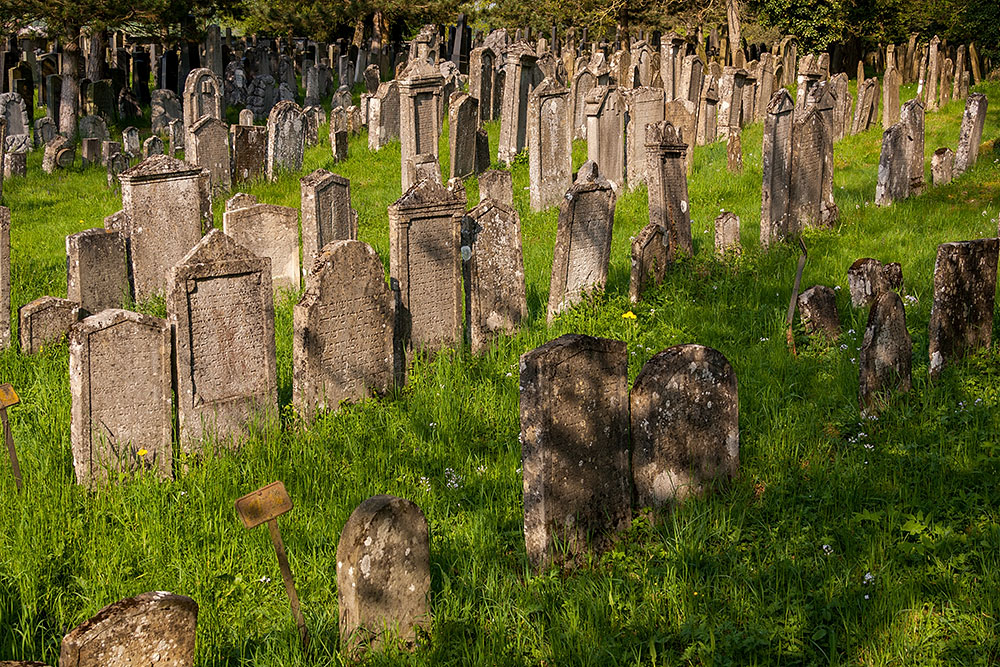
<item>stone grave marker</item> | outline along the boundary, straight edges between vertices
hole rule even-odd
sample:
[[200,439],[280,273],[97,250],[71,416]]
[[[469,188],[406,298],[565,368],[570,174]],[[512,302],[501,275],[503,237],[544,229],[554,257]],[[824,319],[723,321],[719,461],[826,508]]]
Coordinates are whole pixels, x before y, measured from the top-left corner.
[[526,42],[517,42],[508,47],[504,55],[504,89],[501,97],[500,132],[498,151],[498,161],[509,165],[515,157],[527,144],[527,116],[528,102],[531,91],[544,77],[537,65],[538,57]]
[[596,163],[602,176],[617,188],[624,186],[626,174],[625,128],[626,106],[624,97],[618,89],[607,86],[598,86],[590,90],[585,99],[585,111],[587,118],[587,134],[588,160]]
[[43,296],[19,308],[19,329],[21,350],[21,354],[37,354],[43,347],[61,343],[68,333],[71,327],[79,321],[78,303],[51,296]]
[[347,130],[330,131],[330,151],[333,156],[333,162],[342,162],[347,159]]
[[881,152],[878,165],[875,201],[876,206],[886,206],[909,196],[910,178],[910,167],[907,152],[906,126],[902,123],[896,123],[884,131]]
[[400,137],[400,103],[399,84],[395,80],[381,83],[377,91],[369,102],[369,118],[368,122],[369,134],[369,150],[378,151],[392,140]]
[[120,231],[97,228],[83,231],[66,237],[67,269],[68,274],[67,287],[68,299],[79,304],[81,316],[86,317],[110,308],[120,308],[132,297],[128,277],[128,268],[125,236]]
[[408,167],[413,156],[423,154],[433,154],[436,158],[438,154],[438,142],[441,125],[441,97],[444,80],[437,68],[429,64],[422,56],[410,63],[399,78],[398,94],[399,100],[399,135],[401,143],[401,176],[402,190],[404,194],[414,182],[410,178]]
[[988,106],[986,94],[976,92],[968,96],[963,114],[958,146],[955,157],[954,174],[958,176],[976,164]]
[[723,211],[720,215],[716,217],[714,225],[714,246],[716,254],[720,255],[733,254],[737,255],[741,254],[740,226],[740,218],[731,212]]
[[685,164],[688,146],[683,142],[676,128],[666,121],[647,125],[645,142],[646,150],[649,211],[649,220],[663,229],[667,246],[667,261],[672,262],[681,255],[693,256],[693,246]]
[[527,106],[527,139],[529,163],[529,199],[532,210],[537,211],[559,204],[572,181],[572,137],[570,125],[569,90],[553,79],[544,79],[530,94]]
[[645,157],[645,129],[648,124],[660,122],[666,119],[665,112],[665,98],[663,89],[640,87],[623,92],[627,110],[627,122],[625,128],[625,142],[626,176],[629,187],[633,188],[647,181],[647,165]]
[[253,111],[247,108],[240,110],[238,120],[238,124],[242,126],[253,126],[255,123],[255,119]]
[[911,195],[919,195],[924,189],[924,148],[925,144],[924,121],[924,108],[919,99],[912,99],[901,106],[900,121],[906,128],[907,153],[909,166],[910,182],[909,191]]
[[209,178],[213,193],[226,192],[231,188],[231,160],[229,148],[229,132],[226,123],[212,116],[202,116],[188,132],[186,147],[185,161],[203,168],[209,173]]
[[479,116],[478,101],[474,98],[463,93],[455,93],[449,103],[449,178],[463,178],[474,173],[476,168],[476,132],[478,128]]
[[883,264],[872,258],[861,258],[854,262],[847,272],[848,285],[853,308],[868,308],[882,292],[901,289],[903,280],[901,268],[898,263]]
[[645,289],[663,282],[666,273],[667,259],[667,246],[663,228],[654,222],[649,222],[631,242],[631,266],[629,295],[630,301],[634,303],[639,301]]
[[350,183],[348,179],[323,169],[319,169],[300,179],[302,222],[302,239],[303,257],[307,267],[311,266],[313,260],[324,246],[336,240],[357,240],[358,224],[358,214],[350,205]]
[[876,410],[890,392],[907,393],[911,387],[912,341],[906,327],[904,305],[899,295],[894,292],[888,291],[881,293],[874,301],[870,310],[863,341],[859,354],[859,405],[863,413]]
[[163,141],[159,136],[154,135],[147,138],[143,143],[143,148],[142,157],[145,159],[155,156],[164,155],[165,151]]
[[269,114],[267,125],[267,145],[266,172],[269,180],[276,180],[280,170],[284,169],[294,172],[301,170],[303,161],[305,145],[305,122],[301,109],[293,101],[283,101],[274,105]]
[[167,126],[167,131],[170,150],[171,155],[178,158],[180,153],[188,148],[188,138],[183,121],[176,119],[170,121]]
[[509,207],[513,207],[513,194],[512,177],[511,172],[504,170],[486,170],[478,176],[478,181],[480,197],[481,201],[488,198],[505,205]]
[[947,147],[943,147],[936,150],[932,156],[931,164],[932,186],[939,186],[948,184],[953,179],[953,173],[955,157],[954,151]]
[[239,124],[230,127],[232,150],[232,182],[242,182],[255,180],[266,175],[267,142],[268,132],[268,127]]
[[834,290],[826,286],[816,285],[804,291],[798,296],[797,305],[805,332],[811,336],[817,335],[825,337],[829,340],[836,340],[840,335],[840,322],[836,302],[836,294]]
[[135,127],[131,126],[123,129],[123,146],[125,154],[130,160],[140,156],[141,147],[139,131]]
[[298,225],[298,209],[275,205],[244,201],[229,201],[223,214],[223,232],[237,244],[259,257],[270,258],[272,283],[275,288],[281,287],[292,290],[298,290],[300,279]]
[[789,94],[784,90],[778,90],[768,104],[763,136],[762,161],[763,180],[760,242],[762,246],[766,247],[787,237],[789,233],[789,216],[792,157],[793,116],[794,106]]

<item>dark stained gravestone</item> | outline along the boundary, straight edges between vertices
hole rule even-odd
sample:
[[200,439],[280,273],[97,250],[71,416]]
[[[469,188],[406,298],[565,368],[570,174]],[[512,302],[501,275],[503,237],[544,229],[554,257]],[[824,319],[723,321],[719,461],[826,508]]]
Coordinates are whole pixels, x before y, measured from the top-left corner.
[[785,239],[789,233],[790,182],[791,184],[793,117],[794,106],[787,91],[783,89],[775,93],[768,104],[763,136],[762,161],[763,180],[762,191],[762,207],[760,237],[761,246],[765,247]]
[[254,180],[265,175],[266,171],[267,143],[268,127],[239,124],[230,127],[232,150],[232,182],[238,182]]
[[643,293],[648,287],[660,284],[664,279],[668,262],[666,242],[663,228],[654,222],[649,222],[631,242],[631,264],[629,300],[634,303],[639,301]]
[[978,92],[969,95],[963,114],[958,146],[955,160],[954,171],[956,175],[964,173],[968,169],[975,165],[977,159],[987,111],[988,103],[986,95]]
[[912,344],[906,327],[904,306],[901,297],[894,292],[885,291],[876,298],[870,310],[859,358],[859,407],[864,412],[876,410],[889,392],[909,392],[911,385]]
[[350,182],[346,178],[323,169],[319,169],[300,179],[302,222],[302,246],[304,269],[308,271],[313,260],[324,246],[336,240],[357,240],[358,224],[358,213],[351,208],[350,193]]
[[805,290],[798,296],[797,303],[803,327],[808,335],[819,335],[831,340],[837,339],[840,334],[840,322],[836,302],[836,296],[834,290],[826,286],[818,285]]

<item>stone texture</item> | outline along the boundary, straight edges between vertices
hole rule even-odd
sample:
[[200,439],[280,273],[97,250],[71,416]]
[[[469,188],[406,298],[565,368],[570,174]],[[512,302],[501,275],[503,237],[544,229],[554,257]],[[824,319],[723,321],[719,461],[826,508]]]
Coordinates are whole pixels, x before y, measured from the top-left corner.
[[430,597],[431,587],[428,524],[421,510],[410,501],[387,495],[379,495],[370,498],[356,508],[342,530],[337,549],[337,581],[341,646],[347,654],[357,656],[369,649],[387,648],[398,641],[409,649],[416,644],[417,629],[429,630],[431,624]]
[[330,136],[331,152],[334,163],[345,161],[348,157],[348,131],[344,130],[339,130],[335,131],[331,131]]
[[465,215],[462,221],[462,246],[470,251],[464,265],[466,288],[466,319],[469,325],[472,353],[478,353],[488,349],[496,335],[514,333],[527,315],[526,288],[522,254],[520,221],[516,209],[487,197]]
[[714,246],[716,254],[721,255],[725,255],[731,253],[737,255],[741,254],[740,223],[740,218],[733,213],[725,211],[716,217],[714,225]]
[[538,57],[526,42],[516,42],[509,47],[504,54],[504,87],[501,99],[500,130],[498,149],[498,161],[505,164],[510,164],[514,158],[527,144],[527,112],[528,102],[531,91],[544,77],[537,65]]
[[71,443],[77,483],[90,487],[112,482],[120,474],[129,475],[148,471],[161,479],[172,478],[172,402],[171,331],[165,320],[112,307],[87,318],[71,330],[69,347],[71,396],[72,400]]
[[636,378],[631,393],[632,474],[638,507],[667,507],[692,495],[699,495],[717,481],[734,477],[739,471],[738,387],[736,375],[726,358],[717,350],[699,345],[676,345],[655,355],[647,362]]
[[662,227],[653,222],[649,222],[631,242],[631,264],[629,298],[634,303],[639,301],[644,291],[650,286],[657,285],[663,282],[668,261],[665,235]]
[[418,58],[409,64],[399,78],[399,133],[401,144],[401,189],[405,193],[414,182],[410,178],[408,166],[414,156],[422,154],[433,154],[436,158],[438,154],[438,142],[442,122],[441,113],[442,103],[441,99],[444,80],[437,68],[430,65],[422,58]]
[[942,244],[938,246],[934,277],[934,293],[929,328],[930,374],[932,378],[939,375],[944,366],[979,348],[989,348],[991,340],[995,299],[999,241],[996,237],[977,240]]
[[270,259],[272,283],[273,287],[297,290],[300,282],[298,209],[276,205],[256,203],[230,207],[228,203],[223,216],[223,232],[237,244],[257,256]]
[[433,350],[460,342],[462,327],[462,275],[460,249],[461,233],[461,218],[464,213],[464,200],[431,179],[425,179],[412,186],[389,208],[390,256],[390,274],[399,290],[399,336],[412,348]]
[[817,335],[835,341],[840,335],[840,320],[837,308],[835,291],[827,286],[818,285],[805,290],[798,296],[797,305],[805,332],[811,336]]
[[667,120],[659,123],[647,125],[645,142],[647,166],[649,221],[663,228],[667,249],[667,261],[671,262],[682,255],[693,256],[693,245],[685,163],[687,147],[674,127]]
[[645,129],[648,124],[661,122],[666,119],[665,95],[662,89],[646,87],[640,87],[623,92],[623,97],[628,111],[625,129],[626,178],[630,188],[634,188],[647,181],[647,166],[645,151]]
[[200,453],[206,437],[221,442],[241,438],[248,423],[255,419],[267,419],[277,414],[276,361],[270,259],[257,257],[214,228],[170,270],[166,308],[176,341],[175,362],[180,446],[184,453]]
[[847,271],[848,284],[853,308],[868,308],[881,292],[896,290],[902,288],[902,272],[899,263],[884,264],[872,258],[861,258],[852,264]]
[[775,93],[768,104],[763,136],[762,159],[762,170],[763,174],[760,243],[765,248],[774,243],[784,240],[789,234],[789,216],[792,155],[793,115],[794,107],[790,95],[783,89]]
[[234,183],[253,180],[263,177],[266,173],[268,127],[239,124],[230,128],[232,151],[232,179]]
[[377,91],[369,102],[369,117],[368,121],[369,135],[369,150],[378,151],[393,139],[400,138],[400,103],[399,84],[394,80],[381,83]]
[[880,206],[886,206],[909,196],[910,180],[910,168],[907,150],[906,126],[900,122],[884,130],[880,156],[878,166],[875,196],[875,205]]
[[360,401],[373,393],[381,394],[389,390],[394,383],[395,297],[385,282],[383,265],[377,253],[367,244],[354,240],[337,240],[326,245],[315,261],[306,282],[305,292],[293,311],[293,403],[300,414],[308,416],[320,409],[337,409],[341,401]]
[[885,395],[891,392],[907,393],[911,386],[912,342],[906,327],[904,305],[899,295],[894,292],[882,292],[874,302],[870,310],[863,341],[859,355],[859,406],[863,412],[875,410],[883,402]]
[[129,282],[126,243],[124,235],[120,231],[97,228],[83,231],[66,237],[68,300],[78,303],[83,317],[95,314],[109,308],[121,308],[132,296]]
[[529,200],[532,211],[539,211],[559,204],[572,181],[572,138],[570,122],[569,90],[554,80],[546,78],[530,94],[527,106],[527,138],[529,165]]
[[350,184],[348,179],[323,169],[319,169],[300,179],[302,222],[302,248],[304,268],[310,267],[322,248],[334,241],[341,240],[356,240],[358,232],[358,213],[351,207]]
[[266,172],[269,180],[276,180],[279,172],[285,170],[296,172],[302,169],[305,145],[305,119],[300,106],[288,100],[276,103],[268,115],[267,130],[267,143]]
[[629,466],[627,370],[628,355],[625,342],[568,333],[520,356],[520,415],[523,479],[524,532],[528,560],[537,571],[553,563],[568,565],[583,562],[589,550],[599,552],[607,548],[615,533],[631,525],[631,490]]
[[949,148],[943,147],[936,150],[932,156],[931,165],[932,185],[939,186],[948,184],[953,179],[954,169],[955,153]]
[[190,128],[187,138],[185,161],[199,166],[208,171],[213,192],[225,192],[231,188],[231,161],[229,147],[229,129],[223,121],[210,116],[204,116]]
[[479,113],[477,100],[469,95],[456,93],[452,97],[449,104],[449,178],[462,178],[474,174],[476,166],[476,132],[478,128]]
[[143,143],[142,157],[147,158],[158,155],[164,155],[165,151],[162,139],[158,136],[150,136]]
[[190,134],[197,123],[202,119],[208,117],[221,121],[225,120],[224,111],[223,83],[220,77],[207,68],[197,68],[190,71],[185,80],[183,95],[183,116],[184,126]]
[[136,665],[155,664],[159,667],[191,667],[194,663],[195,642],[198,605],[192,598],[161,591],[156,591],[121,600],[100,610],[95,616],[69,632],[62,640],[59,664],[76,667],[128,667]]
[[51,296],[43,296],[19,308],[19,329],[21,354],[34,354],[40,352],[43,347],[61,343],[68,333],[71,327],[79,321],[78,303]]
[[905,103],[901,108],[900,121],[906,128],[907,153],[909,166],[910,180],[910,186],[909,190],[911,195],[917,195],[921,193],[924,187],[924,148],[925,144],[924,121],[924,108],[919,99],[914,99]]
[[607,86],[597,86],[590,91],[585,99],[585,111],[587,118],[587,136],[588,160],[597,164],[602,176],[617,189],[624,186],[626,161],[625,152],[625,127],[626,107],[625,100],[621,92],[615,88]]
[[978,156],[988,105],[986,94],[981,93],[971,93],[968,97],[962,119],[958,147],[955,158],[954,171],[955,175],[959,175],[975,165]]
[[180,98],[173,90],[159,89],[152,92],[151,111],[151,131],[155,136],[166,132],[170,122],[174,120],[183,120],[183,114]]
[[504,170],[487,170],[479,175],[478,180],[480,200],[491,199],[509,207],[513,207],[513,194],[512,177],[511,172]]
[[548,302],[547,319],[550,324],[560,312],[580,302],[587,291],[604,288],[608,274],[616,197],[611,184],[597,176],[597,166],[589,161],[581,168],[577,181],[570,187],[560,205]]

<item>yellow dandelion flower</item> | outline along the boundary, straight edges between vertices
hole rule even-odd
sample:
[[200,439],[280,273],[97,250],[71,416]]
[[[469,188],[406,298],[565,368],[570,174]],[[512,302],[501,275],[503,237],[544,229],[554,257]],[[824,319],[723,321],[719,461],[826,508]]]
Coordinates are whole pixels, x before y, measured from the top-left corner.
[[636,319],[636,315],[630,310],[623,314],[622,317],[624,319],[634,320]]
[[144,448],[137,451],[137,455],[141,457],[145,456],[148,452],[148,450]]

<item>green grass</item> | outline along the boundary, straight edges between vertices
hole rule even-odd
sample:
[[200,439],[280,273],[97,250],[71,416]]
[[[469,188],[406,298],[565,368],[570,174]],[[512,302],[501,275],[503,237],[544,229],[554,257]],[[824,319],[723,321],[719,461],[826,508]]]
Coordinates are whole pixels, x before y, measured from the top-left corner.
[[[845,139],[836,146],[835,198],[842,214],[834,230],[810,230],[803,289],[818,283],[837,287],[844,335],[832,345],[814,344],[799,335],[797,357],[786,349],[783,325],[797,257],[795,247],[759,251],[761,127],[743,132],[744,173],[728,175],[723,143],[697,149],[689,187],[696,256],[672,267],[665,282],[633,307],[628,302],[629,240],[648,220],[645,187],[619,194],[608,289],[546,327],[544,317],[558,212],[529,212],[526,163],[514,166],[515,207],[520,211],[530,314],[524,330],[478,358],[461,349],[416,362],[408,385],[389,397],[343,408],[306,425],[291,411],[291,308],[298,295],[286,293],[275,299],[281,425],[257,430],[239,453],[219,452],[167,484],[142,477],[90,493],[75,485],[69,441],[70,407],[65,344],[26,358],[15,347],[0,354],[0,379],[14,383],[23,401],[10,412],[26,488],[19,496],[5,463],[0,473],[0,659],[40,659],[56,665],[62,635],[110,602],[153,589],[189,595],[199,603],[197,665],[339,665],[335,555],[339,531],[354,507],[373,494],[388,493],[414,500],[430,521],[433,625],[416,653],[372,655],[371,664],[481,665],[750,665],[754,664],[985,665],[1000,661],[997,621],[1000,610],[1000,362],[992,350],[950,367],[936,384],[927,383],[927,334],[937,244],[995,235],[1000,202],[1000,167],[989,143],[1000,133],[996,103],[988,114],[979,165],[950,184],[884,210],[872,206],[881,129]],[[612,551],[571,572],[530,573],[523,545],[518,407],[518,356],[568,331],[627,340],[632,380],[648,358],[669,345],[692,342],[717,347],[735,367],[740,387],[741,475],[726,488],[650,522],[639,518]],[[94,226],[120,207],[120,195],[106,189],[101,168],[41,175],[39,152],[29,155],[29,177],[4,182],[4,198],[12,213],[12,307],[66,291],[64,236]],[[903,264],[908,327],[914,341],[914,387],[872,422],[858,418],[856,357],[868,313],[850,308],[845,270],[865,255]],[[399,196],[399,144],[369,155],[365,136],[350,139],[350,159],[332,166],[324,126],[320,145],[307,151],[304,173],[322,166],[349,177],[362,239],[388,261],[387,207]],[[245,531],[232,508],[234,499],[275,479],[283,479],[296,507],[279,521],[313,643],[303,655],[266,530]],[[744,256],[728,263],[712,258],[712,221],[723,207],[741,216]],[[926,161],[938,146],[956,147],[962,101],[927,116]],[[264,202],[299,207],[298,174],[241,187]],[[468,182],[469,206],[478,200],[475,178]],[[573,165],[583,162],[586,146],[576,143]],[[1000,85],[982,89],[1000,101]],[[489,126],[494,155],[499,127]],[[441,143],[446,172],[447,134]]]

